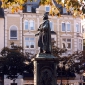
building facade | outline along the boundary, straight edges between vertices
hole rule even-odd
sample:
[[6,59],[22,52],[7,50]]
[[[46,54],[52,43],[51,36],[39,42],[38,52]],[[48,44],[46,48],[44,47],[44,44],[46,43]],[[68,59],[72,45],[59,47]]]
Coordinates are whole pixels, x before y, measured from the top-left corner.
[[[10,47],[10,43],[13,42],[17,45],[19,45],[23,47],[24,48],[24,52],[30,52],[35,54],[39,52],[39,48],[37,44],[38,42],[38,36],[35,37],[35,35],[38,31],[36,30],[40,27],[39,26],[43,21],[43,17],[44,13],[48,11],[49,8],[50,10],[50,7],[48,6],[39,6],[39,8],[36,8],[36,13],[29,12],[23,13],[25,12],[21,12],[12,14],[10,12],[6,11],[5,12],[5,47]],[[83,37],[81,23],[81,19],[79,17],[75,18],[71,15],[63,14],[65,15],[61,15],[61,17],[55,16],[51,16],[49,15],[50,24],[51,30],[51,36],[52,40],[55,40],[56,41],[56,45],[60,48],[66,48],[67,50],[67,54],[72,54],[73,52],[79,50],[77,51],[82,51],[83,49]]]

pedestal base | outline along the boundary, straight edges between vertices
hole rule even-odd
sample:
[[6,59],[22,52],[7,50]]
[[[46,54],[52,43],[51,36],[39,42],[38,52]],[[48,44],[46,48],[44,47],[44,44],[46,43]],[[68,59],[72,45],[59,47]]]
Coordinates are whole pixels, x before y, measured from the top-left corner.
[[45,53],[42,54],[38,54],[34,60],[34,85],[56,85],[56,66],[57,58],[52,55],[48,54],[43,54]]

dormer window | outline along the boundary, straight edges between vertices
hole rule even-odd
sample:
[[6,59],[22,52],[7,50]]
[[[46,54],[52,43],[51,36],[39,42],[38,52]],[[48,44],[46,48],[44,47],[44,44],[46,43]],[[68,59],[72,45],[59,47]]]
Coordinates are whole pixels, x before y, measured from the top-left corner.
[[49,12],[50,10],[50,6],[46,6],[45,9],[46,12]]
[[28,5],[27,8],[27,12],[31,12],[32,9],[31,6]]
[[66,8],[63,8],[63,12],[64,14],[68,12],[67,11]]

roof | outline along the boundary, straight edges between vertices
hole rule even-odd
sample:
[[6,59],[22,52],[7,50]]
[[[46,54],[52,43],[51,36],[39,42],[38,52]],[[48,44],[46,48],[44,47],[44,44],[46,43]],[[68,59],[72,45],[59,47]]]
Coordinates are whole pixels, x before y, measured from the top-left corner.
[[4,9],[2,8],[0,8],[0,18],[4,18]]
[[28,11],[25,10],[27,9],[26,6],[29,5],[32,7],[32,13],[36,13],[36,8],[40,7],[39,6],[40,0],[36,0],[36,3],[35,1],[33,2],[32,0],[32,2],[29,0],[27,0],[29,1],[22,5],[26,8],[23,10],[24,13]]
[[0,0],[0,18],[4,18],[4,10],[5,9],[1,8],[2,2]]
[[[23,10],[24,13],[27,13],[26,9],[27,9],[26,6],[29,5],[32,7],[32,11],[30,12],[35,13],[36,13],[36,8],[38,8],[41,0],[35,0],[37,1],[33,0],[34,1],[27,0],[29,1],[22,5],[26,8]],[[71,15],[71,12],[67,12],[66,9],[66,8],[61,5],[55,2],[57,1],[53,0],[54,3],[56,7],[60,9],[60,14],[63,15]]]

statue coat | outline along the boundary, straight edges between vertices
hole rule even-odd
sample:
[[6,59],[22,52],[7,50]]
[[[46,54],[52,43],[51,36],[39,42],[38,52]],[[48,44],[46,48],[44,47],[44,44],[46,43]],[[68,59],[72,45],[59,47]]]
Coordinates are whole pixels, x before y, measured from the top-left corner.
[[51,52],[51,31],[49,21],[48,19],[44,21],[39,28],[40,28],[39,31],[40,31],[39,35],[38,46],[43,49],[43,50],[47,52]]

